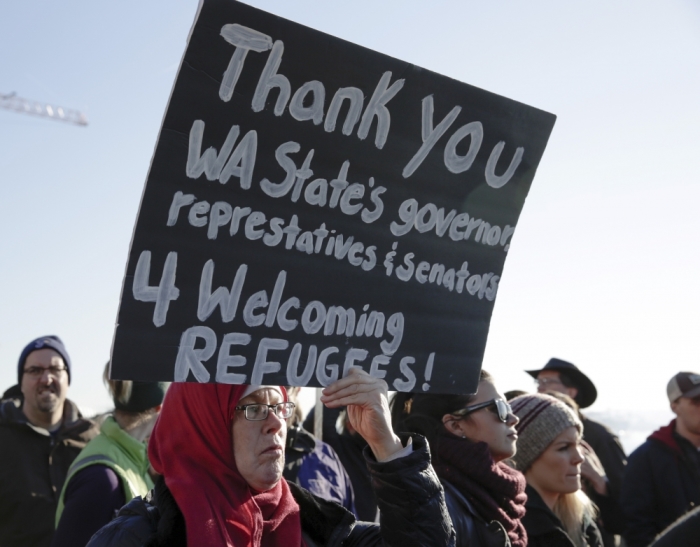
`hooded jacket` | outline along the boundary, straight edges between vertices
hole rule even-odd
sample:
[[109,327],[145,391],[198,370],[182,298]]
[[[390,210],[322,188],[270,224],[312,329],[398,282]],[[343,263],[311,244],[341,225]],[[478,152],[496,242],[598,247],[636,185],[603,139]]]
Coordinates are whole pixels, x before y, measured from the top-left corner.
[[615,539],[613,534],[623,534],[625,526],[624,516],[619,503],[620,490],[627,460],[619,439],[608,427],[585,416],[581,416],[583,427],[583,439],[590,444],[602,464],[608,483],[608,490],[607,495],[599,495],[592,486],[586,485],[583,489],[599,509],[598,523],[605,547],[615,546]]
[[654,537],[675,520],[687,511],[700,504],[700,467],[697,455],[689,452],[693,449],[689,442],[679,437],[676,432],[676,419],[669,424],[659,429],[650,435],[646,442],[631,454],[627,462],[620,500],[627,522],[625,537],[628,547],[644,547],[653,541]]
[[54,522],[58,499],[71,464],[90,439],[97,435],[98,427],[94,422],[82,418],[77,406],[68,399],[64,404],[63,421],[61,427],[53,434],[43,428],[32,425],[22,411],[20,399],[10,399],[0,403],[0,485],[0,546],[5,547],[44,547],[50,544],[54,530]]
[[669,424],[661,428],[648,437],[647,441],[634,451],[629,457],[621,492],[621,503],[627,522],[625,537],[628,547],[644,547],[650,544],[659,533],[680,516],[700,504],[700,467],[697,454],[692,453],[693,447],[675,433],[676,419]]
[[700,536],[700,507],[697,507],[684,515],[667,528],[649,547],[697,547]]

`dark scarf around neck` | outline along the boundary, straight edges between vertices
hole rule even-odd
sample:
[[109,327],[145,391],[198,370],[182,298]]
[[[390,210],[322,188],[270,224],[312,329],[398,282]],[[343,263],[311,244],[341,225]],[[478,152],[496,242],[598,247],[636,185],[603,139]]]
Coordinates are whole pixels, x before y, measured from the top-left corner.
[[505,464],[494,462],[486,443],[480,442],[475,443],[467,439],[459,438],[444,431],[437,439],[437,460],[434,464],[438,476],[452,484],[471,502],[478,513],[486,522],[497,521],[503,525],[514,547],[527,547],[526,531],[520,520],[525,514],[525,504],[528,498],[525,493],[526,483],[525,477],[518,471],[509,467]]

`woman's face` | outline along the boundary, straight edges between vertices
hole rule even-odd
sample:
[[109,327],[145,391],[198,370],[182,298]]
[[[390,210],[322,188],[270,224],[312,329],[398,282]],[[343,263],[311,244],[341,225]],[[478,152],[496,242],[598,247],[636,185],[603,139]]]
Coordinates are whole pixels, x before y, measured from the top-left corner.
[[575,492],[581,488],[580,469],[583,458],[580,447],[581,438],[576,427],[572,426],[562,432],[533,463],[525,474],[528,483],[532,485],[543,497],[555,497],[561,494],[566,494]]
[[[287,429],[285,420],[280,419],[270,408],[267,419],[259,421],[250,421],[245,418],[244,411],[235,411],[235,415],[232,429],[234,460],[241,475],[252,489],[262,492],[273,488],[282,477],[286,436]],[[280,392],[274,389],[265,388],[254,392],[240,400],[237,406],[257,403],[261,404],[274,405],[285,401]]]
[[[499,419],[496,408],[492,406],[478,410],[459,420],[452,420],[451,415],[447,415],[442,419],[449,432],[459,436],[463,436],[475,442],[484,442],[488,445],[491,455],[496,462],[512,457],[516,452],[517,435],[515,427],[519,420],[510,412],[505,423]],[[498,393],[493,383],[487,380],[480,382],[476,397],[469,405],[470,406],[495,399],[506,399]]]

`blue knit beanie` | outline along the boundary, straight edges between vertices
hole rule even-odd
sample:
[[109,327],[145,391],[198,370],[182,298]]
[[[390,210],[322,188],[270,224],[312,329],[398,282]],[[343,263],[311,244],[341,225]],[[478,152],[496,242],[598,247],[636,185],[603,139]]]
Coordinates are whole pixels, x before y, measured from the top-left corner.
[[52,349],[58,353],[62,357],[67,369],[69,385],[71,377],[71,361],[63,343],[59,337],[54,335],[50,335],[36,338],[26,346],[21,353],[18,363],[18,384],[21,384],[24,367],[28,355],[34,351],[42,349]]

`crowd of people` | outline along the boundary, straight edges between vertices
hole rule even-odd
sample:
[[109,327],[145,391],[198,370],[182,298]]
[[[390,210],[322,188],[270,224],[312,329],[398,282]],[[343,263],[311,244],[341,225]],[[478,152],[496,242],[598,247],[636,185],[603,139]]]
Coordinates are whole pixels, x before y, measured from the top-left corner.
[[217,546],[344,546],[417,545],[473,547],[647,547],[699,545],[700,531],[700,374],[679,371],[667,384],[667,398],[676,418],[653,433],[628,458],[614,432],[582,414],[598,397],[594,383],[574,364],[553,357],[542,369],[526,371],[536,380],[535,393],[520,391],[501,394],[494,377],[482,369],[476,394],[388,393],[386,383],[357,368],[323,390],[323,439],[312,436],[313,411],[305,418],[296,402],[299,389],[291,386],[139,382],[104,379],[115,407],[111,413],[87,419],[67,396],[71,379],[71,359],[58,336],[44,336],[30,342],[18,356],[17,383],[3,394],[0,411],[0,546],[74,547]]

